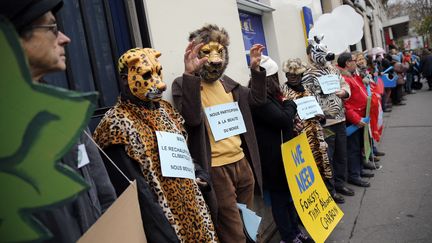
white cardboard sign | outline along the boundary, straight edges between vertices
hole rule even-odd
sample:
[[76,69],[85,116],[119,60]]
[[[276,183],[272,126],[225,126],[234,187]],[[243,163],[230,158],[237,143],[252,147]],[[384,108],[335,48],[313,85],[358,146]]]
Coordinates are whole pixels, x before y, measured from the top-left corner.
[[224,104],[217,105],[205,108],[205,113],[211,129],[215,141],[217,141],[233,136],[241,134],[246,132],[246,129],[242,114],[238,105],[238,101]]
[[323,114],[323,112],[315,97],[313,96],[307,96],[294,100],[297,106],[297,112],[301,120],[306,120],[313,117],[318,114]]
[[187,146],[185,138],[182,135],[173,133],[160,131],[156,131],[161,167],[163,177],[175,177],[184,178],[195,179],[195,170],[193,162]]
[[330,75],[325,75],[318,78],[321,88],[324,94],[330,94],[340,90],[340,81],[338,76],[334,74],[328,74]]

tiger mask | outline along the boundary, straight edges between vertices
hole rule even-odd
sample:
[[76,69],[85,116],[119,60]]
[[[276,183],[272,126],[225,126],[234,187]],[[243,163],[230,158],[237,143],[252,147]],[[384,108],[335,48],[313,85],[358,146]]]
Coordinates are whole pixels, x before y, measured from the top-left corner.
[[204,64],[198,72],[198,74],[201,78],[203,80],[207,82],[213,82],[219,79],[223,74],[228,64],[229,59],[228,52],[229,38],[228,34],[225,29],[219,27],[215,25],[211,25],[209,24],[191,33],[189,37],[189,41],[194,41],[195,44],[199,44],[204,43],[198,54],[199,58],[207,57],[208,61]]
[[118,70],[121,77],[125,82],[126,89],[134,96],[140,100],[145,102],[154,101],[160,101],[162,98],[162,94],[166,89],[166,85],[162,80],[162,67],[157,58],[162,55],[161,53],[151,48],[135,48],[127,51],[119,58],[118,65]]
[[314,36],[314,38],[308,40],[309,45],[307,49],[307,54],[309,55],[311,62],[317,64],[321,66],[326,66],[327,62],[331,61],[335,59],[335,54],[327,50],[327,46],[321,42],[324,37],[323,35],[319,36]]

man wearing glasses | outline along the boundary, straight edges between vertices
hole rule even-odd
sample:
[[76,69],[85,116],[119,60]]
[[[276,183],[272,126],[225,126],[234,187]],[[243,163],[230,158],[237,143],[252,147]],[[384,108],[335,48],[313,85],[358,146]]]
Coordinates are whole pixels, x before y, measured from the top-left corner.
[[362,151],[364,146],[363,141],[363,130],[368,121],[365,118],[369,116],[366,112],[368,92],[361,76],[356,73],[357,66],[356,61],[351,53],[345,52],[339,55],[337,62],[340,72],[349,86],[351,91],[351,95],[348,99],[344,100],[346,119],[346,126],[356,125],[359,129],[354,132],[349,136],[347,136],[347,145],[348,179],[348,183],[361,187],[370,187],[370,183],[361,178],[369,178],[374,176],[374,174],[365,172],[363,170],[363,160]]
[[13,3],[6,1],[1,5],[7,5],[1,7],[1,14],[5,15],[14,25],[20,37],[21,43],[29,62],[30,70],[33,81],[40,81],[43,75],[57,71],[62,71],[66,69],[65,47],[71,40],[64,34],[58,30],[54,14],[62,7],[63,3],[61,0],[54,0],[32,1],[26,1],[13,1]]
[[[38,212],[35,216],[52,234],[52,238],[43,242],[76,242],[114,201],[116,197],[115,192],[107,173],[102,160],[97,149],[85,135],[81,135],[80,139],[63,157],[59,162],[67,165],[77,173],[82,176],[89,186],[88,191],[79,194],[73,202]],[[0,1],[0,14],[6,17],[14,26],[18,34],[25,54],[28,60],[31,77],[34,82],[42,82],[43,75],[58,71],[64,71],[66,67],[65,47],[71,40],[57,28],[55,14],[63,5],[63,0],[15,0],[13,1]],[[87,164],[78,166],[79,156],[83,151],[87,153],[89,160]]]

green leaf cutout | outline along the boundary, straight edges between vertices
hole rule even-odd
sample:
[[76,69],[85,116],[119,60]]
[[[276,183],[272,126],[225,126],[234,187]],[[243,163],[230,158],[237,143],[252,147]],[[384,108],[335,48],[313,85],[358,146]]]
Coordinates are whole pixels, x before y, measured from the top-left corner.
[[83,179],[70,168],[57,162],[76,142],[89,120],[94,108],[97,97],[97,93],[79,93],[32,82],[26,61],[17,36],[12,26],[5,19],[0,18],[0,109],[1,113],[0,126],[0,241],[4,242],[39,241],[48,238],[50,233],[31,216],[33,212],[57,205],[73,198],[87,187]]

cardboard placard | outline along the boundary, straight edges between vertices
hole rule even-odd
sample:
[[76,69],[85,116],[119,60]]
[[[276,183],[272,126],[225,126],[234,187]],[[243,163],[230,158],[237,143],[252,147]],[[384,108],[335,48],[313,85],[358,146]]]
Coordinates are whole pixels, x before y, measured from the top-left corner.
[[324,242],[344,215],[342,211],[334,201],[327,189],[321,177],[317,167],[311,150],[305,133],[303,133],[282,145],[282,152],[285,171],[289,186],[296,210],[302,221],[304,226],[311,236],[316,242]]
[[294,100],[297,106],[297,112],[300,118],[300,119],[305,120],[315,117],[315,115],[321,114],[323,115],[324,114],[322,110],[315,97],[313,96],[307,96]]
[[217,141],[233,136],[241,134],[246,132],[246,129],[242,114],[238,105],[238,101],[224,104],[217,105],[205,108],[205,113],[215,141]]
[[180,134],[173,133],[160,131],[156,131],[156,133],[158,144],[159,155],[161,166],[162,175],[165,177],[171,177],[186,178],[195,180],[195,170],[193,162],[189,151],[187,145],[185,138]]
[[120,242],[137,243],[145,243],[147,242],[142,222],[138,199],[138,194],[136,181],[134,181],[120,196],[111,206],[91,227],[77,242],[80,243],[116,243]]
[[318,78],[321,88],[324,94],[330,94],[340,90],[340,81],[338,76],[334,74],[328,74],[330,75],[325,75]]

